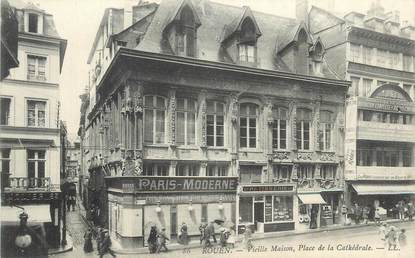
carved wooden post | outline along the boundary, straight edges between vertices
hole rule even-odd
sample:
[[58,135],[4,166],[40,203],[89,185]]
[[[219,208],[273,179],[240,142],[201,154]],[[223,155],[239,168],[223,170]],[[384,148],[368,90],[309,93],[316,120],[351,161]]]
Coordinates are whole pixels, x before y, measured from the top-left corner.
[[207,127],[206,114],[207,110],[206,95],[207,94],[206,90],[202,90],[200,94],[199,93],[199,98],[198,102],[200,103],[199,112],[200,121],[201,129],[201,133],[200,146],[203,148],[207,147]]
[[176,143],[176,136],[175,132],[176,126],[176,98],[175,93],[176,95],[176,90],[175,88],[171,88],[169,91],[169,105],[168,109],[169,113],[169,126],[170,140],[170,144],[174,146]]
[[232,125],[231,128],[231,145],[232,153],[237,154],[238,144],[238,131],[237,133],[238,127],[239,108],[238,103],[238,96],[234,93],[233,92],[230,96],[230,100],[229,113],[231,117],[230,116],[230,121]]
[[320,102],[319,100],[314,102],[314,122],[313,120],[314,127],[314,142],[315,146],[314,150],[317,151],[318,151],[322,149],[322,146],[320,146],[319,138],[320,120]]
[[291,120],[291,149],[293,150],[297,150],[297,131],[296,124],[297,120],[296,115],[297,117],[297,111],[296,102],[294,101],[290,101],[289,106],[289,111],[290,115],[289,116]]

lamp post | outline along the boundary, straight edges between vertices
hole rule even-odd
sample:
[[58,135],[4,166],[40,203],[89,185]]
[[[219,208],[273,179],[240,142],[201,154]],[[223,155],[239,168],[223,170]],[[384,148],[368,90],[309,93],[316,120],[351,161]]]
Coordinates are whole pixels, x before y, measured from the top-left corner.
[[19,248],[18,249],[19,254],[24,255],[26,254],[26,250],[32,243],[32,238],[27,227],[28,214],[25,212],[23,208],[19,207],[17,207],[23,209],[22,213],[19,216],[20,221],[20,225],[18,231],[15,241],[15,245]]

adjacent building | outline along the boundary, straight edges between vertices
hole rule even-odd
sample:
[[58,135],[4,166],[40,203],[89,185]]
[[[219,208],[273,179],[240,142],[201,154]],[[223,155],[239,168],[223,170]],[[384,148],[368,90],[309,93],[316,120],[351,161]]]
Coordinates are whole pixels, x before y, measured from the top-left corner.
[[344,105],[349,83],[341,80],[328,67],[324,58],[326,51],[320,39],[310,34],[303,19],[307,13],[306,6],[298,5],[298,20],[253,11],[248,7],[235,7],[207,1],[175,1],[166,0],[158,4],[144,2],[130,8],[106,10],[97,33],[88,61],[91,66],[89,94],[83,96],[82,110],[86,111],[80,127],[85,165],[90,174],[88,184],[91,194],[87,200],[99,209],[100,222],[108,227],[113,239],[125,249],[145,245],[151,226],[165,227],[168,235],[174,242],[183,222],[187,224],[190,237],[199,236],[199,224],[217,220],[240,227],[252,227],[257,232],[274,232],[339,223],[337,208],[343,203],[343,179],[345,112]]
[[2,182],[2,205],[1,210],[2,232],[1,238],[2,244],[2,256],[11,256],[20,249],[15,244],[15,239],[18,233],[19,215],[23,210],[28,216],[28,226],[36,233],[32,237],[32,245],[25,251],[31,255],[43,252],[45,248],[59,246],[61,237],[60,230],[61,225],[60,174],[59,106],[59,79],[66,48],[66,41],[59,36],[54,25],[53,16],[33,4],[9,0],[10,4],[16,8],[16,12],[18,24],[18,47],[17,58],[19,62],[19,67],[10,70],[10,74],[2,82],[0,99],[1,103],[0,114],[1,118],[0,131],[0,151]]
[[346,132],[345,177],[347,184],[346,192],[349,203],[357,203],[374,207],[381,207],[387,217],[394,217],[394,207],[399,201],[414,202],[415,186],[415,165],[414,161],[415,149],[415,105],[414,101],[415,93],[415,27],[405,22],[400,21],[399,12],[386,12],[378,1],[372,4],[366,14],[354,12],[348,13],[343,17],[339,17],[330,12],[316,7],[312,7],[309,14],[309,26],[314,36],[321,38],[326,50],[326,59],[337,75],[353,83],[348,92],[346,119]]

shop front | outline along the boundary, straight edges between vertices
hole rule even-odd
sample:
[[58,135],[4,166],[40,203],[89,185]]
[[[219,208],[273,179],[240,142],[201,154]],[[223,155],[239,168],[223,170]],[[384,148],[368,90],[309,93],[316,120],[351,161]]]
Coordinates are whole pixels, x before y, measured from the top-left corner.
[[[236,212],[235,205],[236,201],[237,177],[157,177],[141,176],[139,177],[111,177],[106,179],[108,185],[109,217],[109,230],[113,238],[120,243],[123,248],[134,248],[146,246],[151,227],[155,225],[159,231],[164,227],[171,242],[176,242],[182,225],[186,224],[190,240],[199,239],[200,233],[199,228],[202,223],[208,223],[214,221],[223,221],[225,226],[229,227],[235,224]],[[120,223],[127,220],[131,223]]]
[[370,211],[369,215],[369,219],[373,219],[375,209],[378,209],[381,219],[395,219],[399,218],[399,205],[403,204],[405,206],[410,202],[414,203],[415,199],[415,183],[410,181],[404,182],[356,182],[349,184],[349,191],[351,194],[351,201],[363,207],[369,207]]
[[243,185],[239,187],[239,191],[237,199],[238,213],[239,220],[238,223],[238,232],[242,233],[244,228],[250,227],[253,232],[263,233],[272,232],[292,230],[296,228],[295,224],[296,218],[296,214],[293,210],[297,210],[298,204],[295,194],[296,189],[295,184],[290,184],[253,185]]

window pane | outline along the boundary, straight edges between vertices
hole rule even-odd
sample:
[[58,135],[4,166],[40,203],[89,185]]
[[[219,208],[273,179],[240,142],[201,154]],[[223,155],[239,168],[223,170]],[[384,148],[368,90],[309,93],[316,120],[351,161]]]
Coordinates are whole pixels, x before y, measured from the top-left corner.
[[144,105],[147,107],[153,107],[153,96],[145,96],[144,101]]
[[35,162],[30,161],[29,163],[28,161],[28,178],[34,178],[35,176]]
[[38,126],[43,127],[45,126],[45,111],[38,111]]
[[156,113],[156,139],[156,143],[164,143],[165,131],[165,111],[163,110],[157,110]]
[[224,146],[224,137],[217,136],[216,141],[216,146]]
[[40,178],[44,178],[45,176],[45,163],[44,161],[40,161],[39,163],[38,161],[38,177]]
[[215,102],[209,101],[207,101],[207,113],[210,114],[214,114],[215,112],[215,105],[214,107]]
[[28,150],[27,154],[28,152],[28,159],[34,159],[35,157],[35,151],[31,150]]
[[285,149],[286,147],[286,121],[284,120],[280,120],[280,146],[278,146],[282,149]]
[[144,112],[145,121],[144,128],[144,139],[146,143],[153,143],[153,110],[149,109],[145,109]]
[[223,114],[224,112],[224,104],[220,103],[217,103],[216,106],[216,113],[219,114]]
[[157,97],[157,102],[156,104],[157,108],[164,109],[165,109],[165,102],[164,98],[160,97]]
[[37,152],[38,154],[38,159],[45,159],[45,151],[39,151]]
[[10,101],[12,101],[8,98],[0,98],[1,103],[0,104],[0,124],[3,125],[7,125],[9,124],[8,119],[9,121],[10,109]]
[[176,143],[179,144],[183,145],[185,142],[185,113],[183,112],[177,112],[176,129]]
[[187,143],[188,145],[195,144],[195,114],[193,113],[188,113],[187,118]]

